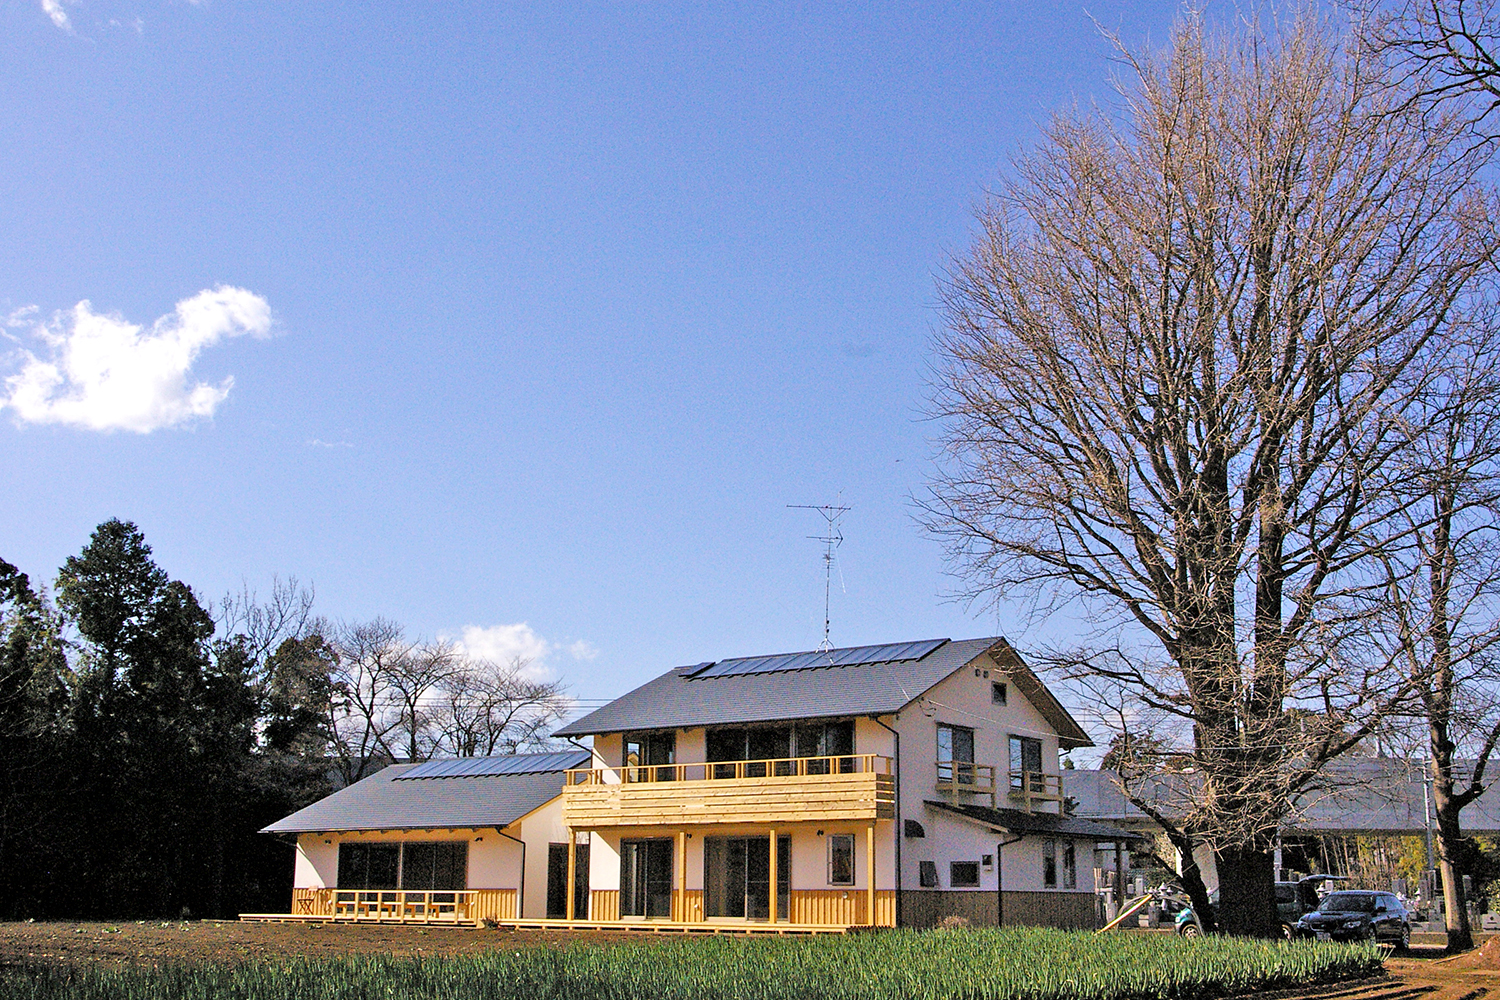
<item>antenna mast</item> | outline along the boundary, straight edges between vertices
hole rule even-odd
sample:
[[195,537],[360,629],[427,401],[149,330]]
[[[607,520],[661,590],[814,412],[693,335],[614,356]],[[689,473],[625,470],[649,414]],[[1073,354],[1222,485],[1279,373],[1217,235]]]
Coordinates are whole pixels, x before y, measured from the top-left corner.
[[824,560],[825,564],[825,618],[823,640],[817,651],[828,652],[834,648],[831,642],[831,575],[835,552],[844,539],[838,525],[840,518],[852,508],[838,505],[786,505],[792,509],[806,509],[818,511],[827,521],[827,534],[819,536],[807,536],[811,539],[821,541],[825,544]]

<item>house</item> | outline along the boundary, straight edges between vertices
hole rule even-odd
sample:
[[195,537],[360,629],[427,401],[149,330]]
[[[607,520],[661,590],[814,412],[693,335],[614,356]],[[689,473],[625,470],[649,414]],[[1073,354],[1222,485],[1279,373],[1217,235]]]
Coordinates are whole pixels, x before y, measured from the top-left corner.
[[[1284,819],[1275,851],[1277,870],[1308,866],[1307,851],[1312,840],[1333,837],[1419,837],[1437,829],[1427,761],[1382,757],[1348,757],[1328,763],[1321,777],[1298,798],[1293,813]],[[1064,793],[1075,802],[1074,814],[1148,837],[1161,832],[1157,823],[1124,795],[1116,771],[1078,768],[1064,774]],[[1180,817],[1184,803],[1197,796],[1200,783],[1196,775],[1164,774],[1137,783],[1136,792],[1161,816]],[[1500,834],[1500,787],[1493,785],[1461,811],[1461,825],[1466,836]],[[1204,881],[1210,891],[1218,887],[1218,875],[1213,852],[1205,846],[1194,852]],[[1129,883],[1128,855],[1102,850],[1095,864],[1109,870],[1121,865],[1122,882]],[[1456,770],[1464,782],[1472,772],[1472,764],[1459,762]]]
[[705,662],[673,669],[558,731],[560,737],[593,737],[592,762],[568,771],[560,802],[570,881],[587,881],[588,893],[568,897],[565,920],[597,925],[631,921],[800,927],[931,926],[951,915],[976,924],[1039,924],[1066,927],[1095,927],[1094,844],[1130,838],[1125,830],[1065,813],[1059,751],[1092,745],[1086,733],[1002,637],[959,641],[941,639]]
[[[471,758],[391,765],[265,828],[262,832],[296,840],[292,918],[392,922],[478,922],[565,913],[558,871],[566,859],[560,795],[568,769],[588,766],[590,751],[573,749],[566,752]],[[289,919],[286,914],[244,914],[245,919]]]

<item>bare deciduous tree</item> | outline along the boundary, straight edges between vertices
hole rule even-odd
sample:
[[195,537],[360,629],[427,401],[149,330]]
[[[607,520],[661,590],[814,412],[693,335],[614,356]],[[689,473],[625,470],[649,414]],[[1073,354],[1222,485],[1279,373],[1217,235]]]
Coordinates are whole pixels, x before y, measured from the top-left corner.
[[1500,105],[1500,19],[1493,0],[1397,0],[1391,3],[1374,0],[1344,0],[1343,5],[1359,18],[1364,40],[1375,54],[1395,57],[1405,102],[1424,105],[1460,104],[1463,116],[1483,139],[1495,138],[1492,115]]
[[549,746],[546,731],[561,719],[568,705],[560,682],[528,677],[524,658],[501,665],[468,657],[458,646],[446,641],[414,642],[398,624],[378,619],[341,628],[335,645],[338,652],[331,723],[336,753],[345,781],[355,781],[393,760],[421,760],[436,756],[474,756],[516,752]]
[[440,683],[437,698],[430,720],[436,751],[458,757],[481,756],[544,748],[549,745],[547,731],[560,722],[568,707],[560,682],[527,677],[529,662],[519,656],[507,664],[471,660]]
[[1474,946],[1462,879],[1467,843],[1462,833],[1461,810],[1484,792],[1486,771],[1500,739],[1500,536],[1500,387],[1490,369],[1493,357],[1479,357],[1470,376],[1428,390],[1440,415],[1401,487],[1416,496],[1418,503],[1405,512],[1412,544],[1385,556],[1387,584],[1382,593],[1371,595],[1377,610],[1366,637],[1388,654],[1417,693],[1412,715],[1428,760],[1437,830],[1438,859],[1443,887],[1448,950],[1461,952]]
[[1364,739],[1413,687],[1392,682],[1387,663],[1353,656],[1381,555],[1408,543],[1418,501],[1394,488],[1413,443],[1430,433],[1426,388],[1454,374],[1447,334],[1465,319],[1497,249],[1489,195],[1474,177],[1482,162],[1457,117],[1414,106],[1320,23],[1306,16],[1270,35],[1252,29],[1211,41],[1198,21],[1179,25],[1163,58],[1123,56],[1132,73],[1120,115],[1060,115],[980,215],[982,232],[943,285],[946,318],[934,407],[943,424],[947,459],[928,501],[929,516],[977,595],[1079,602],[1117,637],[1119,656],[1079,658],[1094,679],[1179,724],[1199,789],[1167,829],[1212,847],[1220,875],[1222,928],[1266,937],[1277,933],[1270,851],[1279,824],[1329,761]]

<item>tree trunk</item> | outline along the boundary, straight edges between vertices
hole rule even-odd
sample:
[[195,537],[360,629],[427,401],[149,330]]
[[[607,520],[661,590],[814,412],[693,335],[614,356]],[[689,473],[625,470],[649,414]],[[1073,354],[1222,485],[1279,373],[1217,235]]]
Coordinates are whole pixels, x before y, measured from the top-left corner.
[[1462,853],[1462,835],[1458,817],[1459,807],[1448,789],[1444,789],[1441,782],[1434,782],[1434,796],[1437,816],[1439,868],[1443,887],[1447,951],[1453,953],[1470,950],[1474,946],[1462,876],[1458,863]]
[[1223,916],[1218,929],[1227,934],[1264,938],[1281,938],[1280,920],[1276,908],[1273,863],[1273,856],[1268,850],[1239,847],[1226,847],[1215,850],[1219,880],[1220,902],[1219,913]]

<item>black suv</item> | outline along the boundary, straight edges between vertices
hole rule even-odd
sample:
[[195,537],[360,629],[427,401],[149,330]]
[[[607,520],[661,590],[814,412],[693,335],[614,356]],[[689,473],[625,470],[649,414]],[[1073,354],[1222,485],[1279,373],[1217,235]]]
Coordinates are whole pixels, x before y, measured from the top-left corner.
[[1322,900],[1317,909],[1302,916],[1295,926],[1297,936],[1328,940],[1360,940],[1392,943],[1402,951],[1410,946],[1411,930],[1409,914],[1396,896],[1385,892],[1346,890],[1331,893]]

